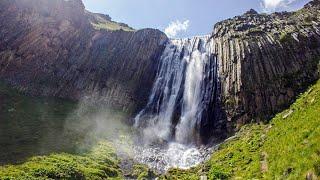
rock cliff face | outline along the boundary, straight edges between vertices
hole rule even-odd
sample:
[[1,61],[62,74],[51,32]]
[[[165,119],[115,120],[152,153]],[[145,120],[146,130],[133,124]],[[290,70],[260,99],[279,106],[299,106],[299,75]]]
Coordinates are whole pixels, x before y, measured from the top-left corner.
[[297,95],[313,82],[319,78],[318,70],[318,66],[320,58],[320,0],[315,0],[306,5],[304,8],[296,12],[275,13],[270,15],[258,14],[253,9],[241,16],[226,20],[216,24],[212,38],[215,43],[215,51],[218,57],[222,91],[223,103],[227,118],[228,132],[233,131],[245,123],[255,121],[268,120],[273,115],[286,107],[295,99]]
[[[153,29],[146,29],[134,31],[126,26],[131,31],[117,30],[112,30],[116,23],[112,21],[99,31],[93,26],[91,20],[98,15],[86,12],[81,0],[52,0],[48,1],[28,0],[2,0],[0,4],[0,78],[23,91],[35,95],[54,96],[79,100],[87,95],[104,98],[96,98],[117,108],[133,111],[146,102],[151,87],[153,83],[158,59],[162,52],[167,38],[164,33]],[[102,22],[108,22],[107,18]],[[109,31],[108,25],[112,25]]]
[[[81,0],[1,0],[0,5],[0,79],[5,81],[25,92],[35,95],[54,96],[78,100],[90,95],[94,101],[102,101],[114,107],[121,108],[127,111],[134,112],[141,109],[146,103],[154,82],[159,60],[168,39],[164,33],[153,29],[145,29],[136,31],[124,24],[113,22],[108,16],[90,13],[85,10]],[[224,119],[219,119],[219,123],[206,131],[222,132],[232,132],[245,123],[269,119],[274,114],[289,105],[299,93],[319,77],[318,70],[320,55],[320,0],[314,0],[297,12],[274,13],[270,15],[259,14],[252,9],[243,15],[217,23],[210,39],[214,47],[212,51],[216,54],[220,79],[223,115]],[[204,121],[209,124],[216,124],[208,121]],[[213,133],[203,133],[209,135]]]

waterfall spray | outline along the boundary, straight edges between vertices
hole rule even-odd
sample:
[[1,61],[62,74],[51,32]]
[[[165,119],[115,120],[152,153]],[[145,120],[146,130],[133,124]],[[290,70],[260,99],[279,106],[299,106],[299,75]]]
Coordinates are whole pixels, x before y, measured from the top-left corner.
[[[198,163],[203,159],[203,153],[194,145],[199,145],[201,137],[201,127],[204,119],[208,117],[205,113],[210,110],[212,101],[214,101],[213,95],[215,92],[218,79],[217,64],[217,60],[213,50],[213,43],[209,36],[205,36],[186,39],[181,39],[171,40],[167,45],[160,59],[160,63],[153,88],[147,104],[143,110],[139,112],[135,119],[135,127],[140,129],[142,133],[143,144],[153,144],[157,143],[162,145],[165,141],[167,145],[165,149],[148,147],[143,150],[138,149],[147,155],[145,159],[143,155],[138,157],[139,161],[150,165],[155,168],[159,168],[157,163],[150,161],[151,153],[155,157],[155,161],[159,161],[157,155],[161,154],[160,158],[167,157],[164,161],[164,167],[189,167]],[[181,154],[185,157],[194,157],[191,160],[179,161]]]

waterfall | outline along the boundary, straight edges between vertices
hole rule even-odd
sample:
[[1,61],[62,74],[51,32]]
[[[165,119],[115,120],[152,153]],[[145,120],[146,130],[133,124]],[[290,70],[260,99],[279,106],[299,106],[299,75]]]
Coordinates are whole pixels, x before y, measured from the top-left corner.
[[147,141],[152,142],[156,141],[175,142],[182,144],[192,144],[201,140],[201,128],[204,122],[209,122],[204,118],[208,118],[208,113],[214,100],[213,95],[216,94],[217,70],[217,59],[213,52],[213,43],[209,36],[204,36],[185,39],[181,39],[171,40],[167,45],[160,59],[160,63],[158,69],[155,82],[147,104],[143,110],[134,118],[135,122],[134,126],[143,130],[143,138]]

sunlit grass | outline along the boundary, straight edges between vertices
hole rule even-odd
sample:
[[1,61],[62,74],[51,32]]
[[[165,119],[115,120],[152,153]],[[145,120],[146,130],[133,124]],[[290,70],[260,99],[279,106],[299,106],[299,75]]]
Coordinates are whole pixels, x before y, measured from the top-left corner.
[[118,30],[129,31],[134,31],[134,30],[128,27],[122,26],[115,22],[109,21],[108,22],[100,23],[91,23],[94,28],[98,30],[105,30],[114,31]]

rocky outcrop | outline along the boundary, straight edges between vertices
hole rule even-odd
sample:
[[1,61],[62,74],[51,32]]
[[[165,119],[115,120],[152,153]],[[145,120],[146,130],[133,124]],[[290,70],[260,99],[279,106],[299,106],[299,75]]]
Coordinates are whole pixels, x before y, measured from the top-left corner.
[[227,116],[228,131],[231,132],[237,129],[242,125],[249,122],[267,120],[293,102],[297,95],[313,82],[319,78],[318,67],[320,56],[320,0],[315,0],[306,5],[304,8],[296,12],[275,13],[270,15],[256,13],[253,9],[243,15],[217,23],[215,26],[212,38],[215,43],[215,51],[218,57],[223,101],[222,103]]
[[157,30],[151,29],[145,29],[136,31],[110,30],[106,28],[100,31],[93,27],[91,20],[97,14],[91,14],[85,10],[81,0],[47,0],[43,1],[33,0],[2,0],[0,4],[0,79],[5,81],[23,91],[33,95],[54,96],[78,100],[90,95],[91,99],[98,100],[118,108],[130,111],[134,111],[147,101],[154,79],[159,57],[163,50],[167,38],[165,34]]

